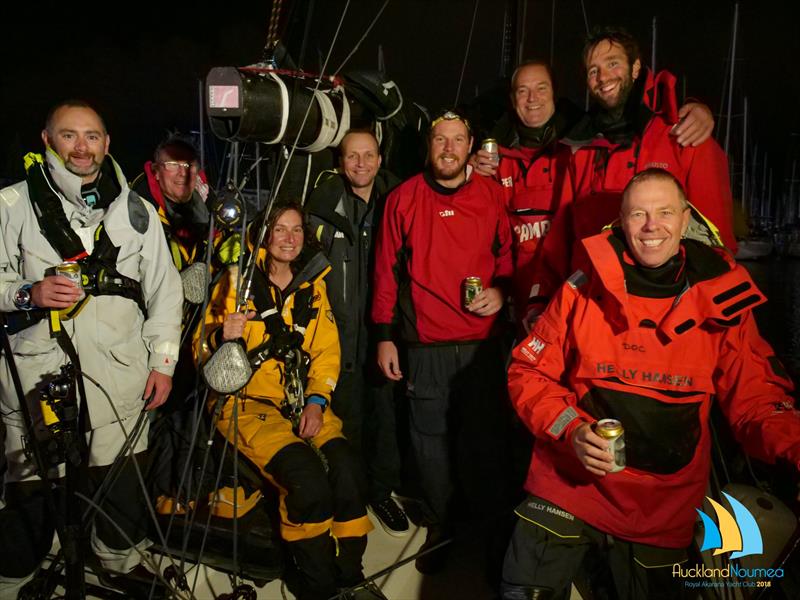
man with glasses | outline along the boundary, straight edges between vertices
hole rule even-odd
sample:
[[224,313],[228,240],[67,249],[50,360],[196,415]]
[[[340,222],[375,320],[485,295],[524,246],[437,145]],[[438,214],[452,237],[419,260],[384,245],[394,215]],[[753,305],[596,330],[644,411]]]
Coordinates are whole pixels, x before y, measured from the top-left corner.
[[159,144],[155,151],[153,160],[145,163],[144,170],[131,184],[132,189],[151,202],[158,211],[167,237],[174,262],[179,271],[197,260],[204,260],[203,249],[208,234],[209,216],[207,201],[210,190],[203,173],[199,168],[197,152],[191,144],[179,136],[172,136]]
[[[502,502],[507,461],[504,413],[510,412],[505,393],[505,371],[497,317],[507,295],[512,268],[510,230],[499,184],[486,177],[475,177],[467,163],[473,138],[467,120],[449,110],[433,120],[428,139],[428,165],[425,171],[400,184],[388,197],[376,249],[372,313],[378,337],[377,360],[385,377],[397,381],[403,377],[393,336],[396,329],[408,349],[408,364],[405,372],[410,415],[410,438],[427,507],[428,531],[424,551],[449,538],[455,517],[492,513]],[[442,569],[443,553],[439,550],[417,558],[416,569],[429,574]],[[480,277],[483,288],[468,302],[463,293],[466,279]]]

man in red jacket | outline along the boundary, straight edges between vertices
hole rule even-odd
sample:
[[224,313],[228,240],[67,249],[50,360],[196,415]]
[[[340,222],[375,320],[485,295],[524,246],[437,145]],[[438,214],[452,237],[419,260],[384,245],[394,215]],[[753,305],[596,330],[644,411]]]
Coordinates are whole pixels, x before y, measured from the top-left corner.
[[735,253],[736,247],[732,222],[732,204],[727,159],[719,145],[711,138],[698,145],[683,146],[673,132],[680,119],[675,92],[675,77],[667,72],[653,73],[642,65],[638,45],[634,37],[620,28],[601,28],[592,33],[587,40],[583,54],[588,88],[593,104],[589,112],[565,136],[563,141],[571,150],[570,176],[573,189],[571,203],[562,206],[544,243],[534,283],[539,285],[541,308],[573,270],[571,259],[576,244],[582,239],[597,233],[617,217],[623,188],[635,174],[649,168],[662,168],[673,174],[681,183],[694,206],[713,226],[711,235]]
[[[542,256],[543,241],[551,227],[554,217],[571,201],[574,190],[570,173],[571,148],[559,140],[585,116],[585,112],[564,98],[556,101],[555,79],[549,63],[534,59],[520,63],[511,77],[510,101],[513,109],[496,124],[489,136],[499,143],[499,160],[482,149],[476,152],[473,162],[479,174],[492,176],[501,183],[512,229],[512,248],[514,260],[513,293],[516,320],[527,328],[529,314],[539,315],[547,298],[540,296],[536,275]],[[677,111],[681,122],[670,132],[680,146],[699,146],[710,136],[714,122],[707,106],[695,103],[688,103]],[[560,273],[568,269],[570,257],[552,252],[548,257],[553,271]]]
[[[510,232],[499,186],[489,178],[474,177],[467,164],[472,138],[468,122],[450,110],[433,121],[428,140],[428,169],[397,187],[388,197],[377,243],[372,314],[378,333],[377,361],[385,377],[398,381],[402,376],[392,332],[398,330],[408,348],[407,392],[410,412],[410,439],[418,464],[422,490],[428,505],[428,548],[447,537],[452,520],[451,504],[457,480],[465,490],[464,498],[468,507],[483,511],[496,507],[503,485],[509,483],[498,466],[508,463],[502,446],[509,437],[501,434],[506,409],[503,354],[497,331],[497,317],[506,296],[512,270]],[[469,304],[464,304],[463,280],[474,275],[482,279],[483,289]],[[442,567],[441,552],[417,559],[417,569],[429,573]]]
[[[672,565],[684,561],[709,478],[711,437],[708,424],[712,400],[718,404],[746,452],[770,463],[780,457],[800,466],[800,417],[789,394],[793,387],[771,348],[759,335],[751,309],[765,301],[744,268],[735,264],[725,250],[684,238],[695,213],[678,182],[666,169],[648,169],[635,176],[625,189],[620,213],[621,225],[583,240],[577,261],[581,268],[562,286],[525,341],[515,349],[508,379],[511,398],[517,412],[537,438],[525,488],[531,495],[515,511],[520,518],[506,556],[503,575],[504,598],[556,598],[568,588],[585,554],[606,551],[620,598],[679,598],[685,582],[672,576]],[[608,442],[595,432],[596,421],[609,418],[620,421],[625,429],[626,468],[615,470]]]

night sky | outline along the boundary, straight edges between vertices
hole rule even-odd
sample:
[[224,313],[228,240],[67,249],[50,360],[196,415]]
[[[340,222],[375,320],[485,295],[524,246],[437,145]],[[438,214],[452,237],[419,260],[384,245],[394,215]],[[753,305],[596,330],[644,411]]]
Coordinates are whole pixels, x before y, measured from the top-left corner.
[[[154,146],[170,130],[190,131],[198,128],[198,84],[212,66],[242,66],[259,60],[265,42],[271,3],[230,1],[196,12],[193,3],[165,3],[150,8],[146,3],[69,4],[39,3],[4,14],[4,32],[0,40],[2,107],[0,114],[0,177],[18,178],[22,175],[21,158],[26,151],[40,149],[39,133],[48,107],[62,98],[82,97],[97,105],[106,120],[112,137],[111,151],[131,179],[138,173]],[[475,0],[391,0],[380,21],[347,66],[363,68],[377,66],[377,44],[383,44],[387,72],[400,86],[405,97],[435,109],[454,103]],[[799,130],[800,84],[796,65],[800,44],[796,30],[799,14],[795,2],[743,1],[741,5],[734,112],[741,113],[743,92],[748,95],[751,108],[750,139],[767,148],[777,169],[794,157],[791,133]],[[733,2],[723,0],[650,2],[584,0],[589,25],[623,24],[639,37],[645,59],[649,63],[652,17],[658,18],[657,65],[686,78],[688,94],[705,100],[717,113],[731,37]],[[499,76],[504,1],[481,0],[461,95],[463,101],[492,86]],[[559,77],[561,94],[583,104],[583,80],[578,55],[586,29],[580,0],[555,0],[554,64]],[[346,0],[317,0],[304,67],[316,71],[329,45]],[[338,67],[382,5],[384,0],[352,0],[330,64]],[[551,0],[528,1],[525,56],[549,58],[551,42]],[[288,45],[298,47],[302,30],[295,25]],[[295,0],[298,14],[306,12],[309,0]],[[733,127],[738,140],[741,119]]]

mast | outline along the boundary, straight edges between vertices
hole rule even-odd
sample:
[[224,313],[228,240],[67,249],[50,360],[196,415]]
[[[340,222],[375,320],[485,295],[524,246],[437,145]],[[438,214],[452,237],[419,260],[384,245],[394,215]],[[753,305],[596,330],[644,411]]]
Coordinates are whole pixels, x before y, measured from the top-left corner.
[[746,211],[747,207],[746,193],[747,189],[747,152],[748,142],[747,138],[748,116],[748,100],[746,96],[744,98],[743,121],[743,132],[742,155],[742,174],[741,201],[743,212],[747,215]]
[[523,61],[526,32],[527,14],[527,4],[526,0],[518,0],[518,6],[521,6],[521,10],[517,12],[518,17],[521,11],[521,18],[517,19],[517,38],[518,42],[517,53],[517,65]]
[[732,41],[730,59],[730,74],[728,91],[727,110],[726,132],[724,144],[724,150],[727,156],[729,151],[730,131],[731,127],[732,107],[732,100],[735,68],[735,64],[737,37],[739,2],[734,5],[734,17],[733,24]]
[[790,218],[793,220],[796,214],[796,207],[794,202],[795,190],[796,173],[797,165],[797,158],[795,157],[792,163],[792,169],[789,190],[789,206],[791,210]]
[[555,20],[556,0],[551,0],[551,19],[550,42],[550,57],[549,61],[551,66],[554,62],[554,48],[555,26]]
[[652,19],[652,39],[651,56],[650,67],[654,74],[656,71],[656,59],[657,37],[657,18],[655,15]]
[[760,207],[760,215],[769,217],[768,211],[764,211],[766,207],[768,210],[767,184],[768,160],[768,156],[766,152],[764,154],[763,170],[762,179],[762,189]]

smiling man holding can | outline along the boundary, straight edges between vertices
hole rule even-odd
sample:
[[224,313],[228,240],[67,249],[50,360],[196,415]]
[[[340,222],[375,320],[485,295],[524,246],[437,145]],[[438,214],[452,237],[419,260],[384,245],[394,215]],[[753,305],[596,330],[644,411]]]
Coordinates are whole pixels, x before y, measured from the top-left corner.
[[[708,421],[712,400],[718,403],[746,452],[769,463],[781,458],[800,465],[800,419],[789,394],[793,386],[771,349],[758,332],[751,309],[765,301],[744,268],[735,264],[726,251],[691,239],[701,226],[677,179],[664,169],[648,169],[635,176],[624,190],[619,225],[582,241],[579,269],[567,280],[524,341],[515,349],[509,373],[509,393],[519,415],[537,438],[526,485],[530,497],[516,509],[519,520],[504,563],[503,598],[558,598],[569,586],[586,552],[607,551],[619,598],[680,598],[684,581],[672,577],[671,565],[684,561],[709,476],[711,444]],[[615,436],[624,430],[625,469],[609,442],[609,419]]]
[[[449,110],[433,120],[428,139],[429,168],[398,186],[388,197],[377,243],[372,313],[378,336],[377,358],[380,369],[390,381],[402,378],[394,335],[396,328],[408,349],[408,365],[405,369],[410,417],[410,441],[420,473],[420,482],[426,504],[428,531],[426,551],[452,534],[452,506],[460,481],[463,497],[472,514],[493,509],[499,496],[505,455],[502,447],[508,437],[499,433],[508,404],[505,398],[504,363],[497,318],[507,294],[512,271],[510,231],[498,184],[488,178],[474,177],[467,161],[473,137],[467,120]],[[441,550],[417,558],[417,570],[432,574],[443,566]]]

